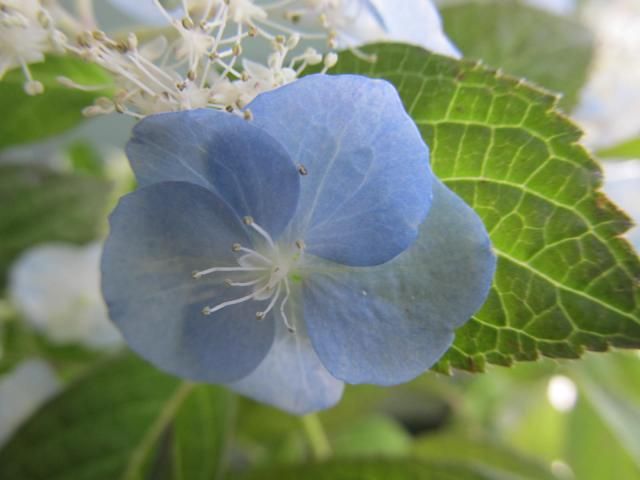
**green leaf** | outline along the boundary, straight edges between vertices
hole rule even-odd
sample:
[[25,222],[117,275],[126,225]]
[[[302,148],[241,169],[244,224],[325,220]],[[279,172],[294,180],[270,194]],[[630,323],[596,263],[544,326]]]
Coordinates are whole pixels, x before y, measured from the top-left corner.
[[579,90],[586,82],[593,53],[593,36],[586,27],[571,19],[554,15],[518,2],[490,1],[469,1],[442,8],[441,12],[446,32],[467,58],[480,59],[489,64],[536,82],[545,87],[564,94],[562,107],[572,107],[577,103]]
[[548,468],[539,461],[528,457],[519,452],[500,444],[488,438],[472,439],[457,432],[442,434],[426,435],[418,439],[414,445],[413,453],[423,459],[431,461],[449,462],[458,465],[467,465],[485,472],[493,472],[496,478],[516,478],[520,480],[556,480]]
[[[567,446],[568,452],[577,469],[578,478],[592,479],[596,477],[597,473],[604,474],[606,468],[610,469],[612,478],[633,478],[640,477],[640,386],[635,379],[640,378],[640,358],[635,354],[616,353],[605,358],[588,358],[581,364],[575,378],[580,388],[579,403],[573,415],[571,426],[574,435],[581,435],[582,453],[588,458],[580,458],[580,453],[570,441]],[[604,463],[597,453],[598,443],[607,437],[607,452],[610,457]],[[577,424],[589,415],[588,426]],[[596,462],[605,464],[597,467]],[[615,465],[610,465],[615,460]]]
[[398,423],[387,417],[380,415],[372,415],[341,431],[335,438],[332,444],[336,456],[346,457],[383,455],[388,456],[402,456],[408,454],[410,450],[411,440],[409,434]]
[[637,458],[634,459],[621,443],[621,439],[602,416],[602,412],[591,403],[589,399],[581,396],[578,400],[576,407],[571,413],[568,423],[568,432],[570,440],[566,442],[566,451],[564,455],[574,474],[574,478],[582,480],[620,479],[633,479],[640,478],[640,466]]
[[577,142],[582,135],[578,128],[556,110],[558,99],[521,80],[500,74],[476,62],[458,61],[426,52],[420,48],[397,44],[380,44],[362,48],[365,53],[378,56],[374,63],[348,52],[343,52],[333,73],[354,73],[384,78],[395,84],[408,110],[431,149],[431,164],[436,174],[480,214],[489,232],[499,261],[493,287],[483,308],[463,327],[458,330],[454,345],[436,368],[447,372],[450,367],[481,372],[487,363],[509,365],[516,361],[534,360],[541,355],[557,358],[578,358],[585,350],[604,351],[611,347],[640,348],[640,262],[628,243],[619,237],[631,227],[631,221],[600,192],[602,181],[599,166]]
[[4,283],[7,270],[15,257],[28,247],[44,242],[68,242],[82,244],[95,239],[103,226],[110,196],[111,186],[107,181],[88,176],[58,173],[44,167],[6,165],[0,167],[0,258],[0,289]]
[[291,466],[257,470],[246,475],[234,475],[228,480],[333,480],[509,480],[508,478],[495,476],[488,472],[479,471],[467,466],[442,463],[431,463],[410,459],[401,460],[335,461],[323,464]]
[[174,480],[213,480],[221,477],[228,446],[229,434],[233,427],[235,416],[235,403],[234,398],[225,388],[199,385],[195,387],[178,412],[174,421],[173,428],[172,468]]
[[0,125],[0,149],[15,145],[33,142],[68,130],[83,120],[82,109],[90,104],[99,96],[110,94],[108,90],[89,92],[77,90],[61,85],[57,80],[57,76],[65,76],[82,85],[95,86],[108,85],[113,82],[106,72],[99,67],[71,57],[49,56],[44,63],[37,63],[29,66],[34,78],[43,83],[45,90],[42,95],[30,96],[25,93],[23,87],[25,80],[20,68],[10,71],[0,81],[0,110],[6,118]]
[[85,141],[80,140],[69,145],[68,150],[69,158],[74,172],[83,173],[100,177],[104,176],[105,170],[101,157],[95,146]]
[[613,146],[597,151],[596,154],[598,157],[605,158],[630,159],[636,159],[640,158],[640,138],[634,138]]
[[[77,382],[31,417],[0,452],[0,479],[42,480],[136,480],[145,478],[146,471],[153,463],[155,449],[165,433],[173,428],[179,444],[175,451],[184,451],[198,439],[184,439],[184,426],[193,422],[193,417],[185,409],[194,407],[203,414],[202,401],[211,401],[206,414],[201,417],[202,425],[191,433],[196,436],[209,428],[215,431],[207,433],[200,448],[214,447],[207,452],[208,457],[188,467],[202,466],[209,473],[217,471],[223,444],[228,437],[224,426],[210,420],[226,417],[230,403],[225,398],[229,393],[209,387],[198,387],[157,371],[139,359],[127,355],[104,364],[91,375]],[[188,473],[189,469],[180,467],[179,472]],[[175,478],[203,478],[175,476]]]
[[0,314],[0,375],[7,373],[19,364],[29,358],[37,357],[45,360],[55,368],[58,374],[65,378],[73,378],[104,357],[105,353],[88,349],[76,344],[61,345],[50,342],[46,337],[36,332],[20,319],[13,316],[4,319]]

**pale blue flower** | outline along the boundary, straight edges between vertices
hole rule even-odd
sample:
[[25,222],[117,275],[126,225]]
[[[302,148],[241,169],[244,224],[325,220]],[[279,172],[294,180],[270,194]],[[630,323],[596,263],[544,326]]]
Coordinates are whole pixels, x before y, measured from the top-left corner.
[[391,84],[358,76],[313,75],[259,96],[249,106],[254,118],[249,122],[228,113],[204,110],[162,114],[146,118],[136,128],[126,150],[141,188],[123,198],[111,217],[111,229],[102,262],[104,294],[111,316],[132,348],[158,367],[186,378],[229,385],[234,390],[292,412],[303,413],[331,406],[340,398],[344,382],[389,385],[410,380],[430,367],[450,347],[455,331],[485,302],[496,263],[483,223],[468,206],[430,173],[427,148]]

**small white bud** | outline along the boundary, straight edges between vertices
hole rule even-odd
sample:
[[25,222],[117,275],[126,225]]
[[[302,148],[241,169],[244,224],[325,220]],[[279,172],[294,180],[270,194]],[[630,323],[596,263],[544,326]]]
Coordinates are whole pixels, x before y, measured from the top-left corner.
[[322,62],[323,58],[322,55],[312,48],[308,48],[305,52],[304,54],[304,58],[306,62],[310,65],[316,65]]
[[325,69],[327,69],[331,68],[336,65],[336,64],[338,60],[338,55],[334,52],[330,52],[325,55],[324,59],[324,63]]
[[295,33],[289,37],[286,43],[286,48],[289,49],[294,49],[298,44],[300,40],[300,34],[296,33]]
[[29,80],[31,81],[27,81],[24,85],[24,90],[27,94],[28,95],[33,96],[41,94],[44,92],[44,87],[42,83],[38,81],[34,80]]
[[138,39],[135,33],[131,32],[128,35],[127,41],[129,49],[134,50],[136,50],[138,46]]
[[84,108],[82,111],[83,116],[84,116],[89,118],[98,116],[104,113],[102,109],[99,106],[93,105]]

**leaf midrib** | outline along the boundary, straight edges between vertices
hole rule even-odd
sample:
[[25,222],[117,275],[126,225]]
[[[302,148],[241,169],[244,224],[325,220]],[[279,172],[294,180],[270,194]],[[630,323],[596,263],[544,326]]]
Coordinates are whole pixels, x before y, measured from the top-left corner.
[[174,418],[178,410],[182,405],[194,387],[193,383],[181,382],[174,391],[171,396],[167,399],[154,422],[148,428],[139,444],[133,451],[130,456],[126,468],[121,476],[121,480],[138,480],[140,472],[150,452],[156,444],[158,440],[169,424]]

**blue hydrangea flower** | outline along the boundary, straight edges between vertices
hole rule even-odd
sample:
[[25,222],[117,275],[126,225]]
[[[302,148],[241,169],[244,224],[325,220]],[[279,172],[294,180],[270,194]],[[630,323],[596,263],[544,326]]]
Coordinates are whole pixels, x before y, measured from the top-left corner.
[[112,318],[134,350],[160,368],[193,380],[227,384],[234,390],[297,414],[332,406],[341,397],[343,382],[391,385],[410,380],[429,368],[451,345],[455,331],[485,302],[496,263],[484,225],[469,207],[430,173],[428,150],[393,87],[384,81],[355,76],[312,75],[256,98],[249,106],[254,118],[250,122],[224,112],[201,110],[155,115],[140,121],[126,150],[141,188],[123,198],[112,215],[102,263],[104,295]]

